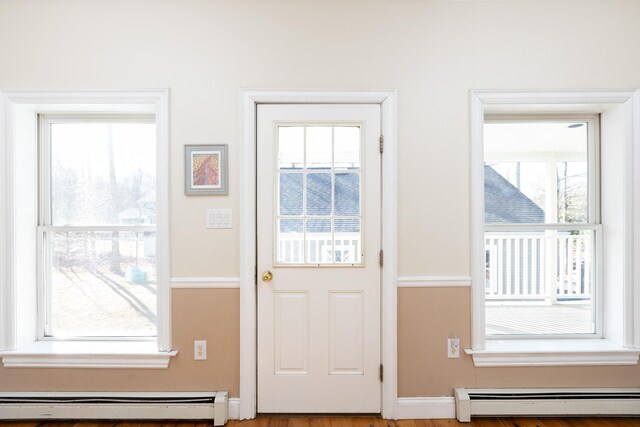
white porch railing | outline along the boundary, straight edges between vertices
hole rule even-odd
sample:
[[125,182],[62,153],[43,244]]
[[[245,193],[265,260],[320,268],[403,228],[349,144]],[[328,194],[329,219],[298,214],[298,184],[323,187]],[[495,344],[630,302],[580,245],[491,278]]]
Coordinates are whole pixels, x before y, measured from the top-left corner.
[[486,269],[485,294],[486,300],[520,300],[524,301],[543,300],[553,304],[558,301],[579,300],[587,300],[592,298],[593,256],[593,237],[589,233],[576,235],[555,231],[547,231],[543,233],[485,233]]
[[[338,264],[361,263],[361,241],[360,233],[337,233],[333,236],[329,233],[307,233],[306,238],[307,258],[306,263],[334,263]],[[305,263],[304,245],[304,237],[303,233],[283,233],[278,236],[278,251],[277,258],[280,263],[287,263],[298,264]],[[332,236],[334,242],[332,246]]]

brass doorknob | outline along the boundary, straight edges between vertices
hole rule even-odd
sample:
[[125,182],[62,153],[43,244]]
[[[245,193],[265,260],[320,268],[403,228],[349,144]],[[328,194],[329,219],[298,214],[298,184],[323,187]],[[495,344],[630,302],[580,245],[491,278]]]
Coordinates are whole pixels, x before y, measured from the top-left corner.
[[271,272],[269,271],[264,271],[262,274],[262,281],[265,282],[269,282],[272,280],[273,276]]

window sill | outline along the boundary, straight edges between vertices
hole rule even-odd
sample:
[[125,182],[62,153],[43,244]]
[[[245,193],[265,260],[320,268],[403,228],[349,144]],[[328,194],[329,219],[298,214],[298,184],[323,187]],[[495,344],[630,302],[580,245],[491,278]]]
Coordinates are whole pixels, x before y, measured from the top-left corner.
[[625,348],[603,339],[579,339],[535,340],[486,340],[485,350],[478,350],[466,349],[464,353],[472,355],[475,367],[558,366],[599,366],[622,365],[637,365],[640,354],[640,349]]
[[153,341],[60,341],[38,341],[20,347],[16,350],[0,352],[0,357],[5,368],[116,368],[139,369],[167,369],[171,358],[177,355],[177,351],[162,352],[157,350],[157,343]]

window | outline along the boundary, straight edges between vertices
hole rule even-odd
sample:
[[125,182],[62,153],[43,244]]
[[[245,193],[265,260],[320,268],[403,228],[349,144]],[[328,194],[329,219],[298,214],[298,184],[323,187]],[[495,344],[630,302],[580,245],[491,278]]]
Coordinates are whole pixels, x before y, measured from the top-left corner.
[[574,336],[599,337],[599,272],[597,246],[601,234],[598,186],[599,179],[598,116],[565,116],[557,115],[552,117],[486,117],[484,127],[484,199],[486,260],[485,331],[487,338],[560,337]]
[[283,126],[278,126],[278,218],[276,263],[284,265],[361,265],[363,258],[361,231],[361,130],[359,126]]
[[4,367],[34,367],[167,368],[173,352],[171,341],[169,268],[169,185],[168,90],[145,90],[141,91],[0,91],[4,129],[0,134],[0,232],[0,355]]
[[635,261],[640,250],[640,240],[635,232],[640,228],[640,202],[635,191],[640,175],[640,142],[636,131],[640,118],[634,106],[640,98],[640,91],[570,91],[472,91],[471,101],[472,348],[465,351],[472,356],[476,367],[513,366],[570,366],[637,365],[640,351],[640,272]]
[[40,184],[39,189],[40,201],[38,235],[39,253],[38,261],[40,296],[40,339],[152,337],[157,336],[157,316],[155,259],[156,241],[156,130],[154,117],[146,115],[78,115],[72,116],[40,115]]

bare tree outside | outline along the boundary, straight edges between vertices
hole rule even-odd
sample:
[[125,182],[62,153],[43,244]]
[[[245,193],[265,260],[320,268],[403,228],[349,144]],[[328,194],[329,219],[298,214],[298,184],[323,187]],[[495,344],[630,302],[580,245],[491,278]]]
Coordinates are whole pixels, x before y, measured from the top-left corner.
[[[108,138],[107,142],[109,159],[109,183],[111,202],[111,219],[114,225],[120,221],[118,215],[120,211],[119,204],[118,189],[115,166],[115,161],[113,141],[113,130],[111,125],[107,125]],[[112,238],[110,266],[110,271],[117,274],[122,274],[120,266],[119,231],[112,234]]]

